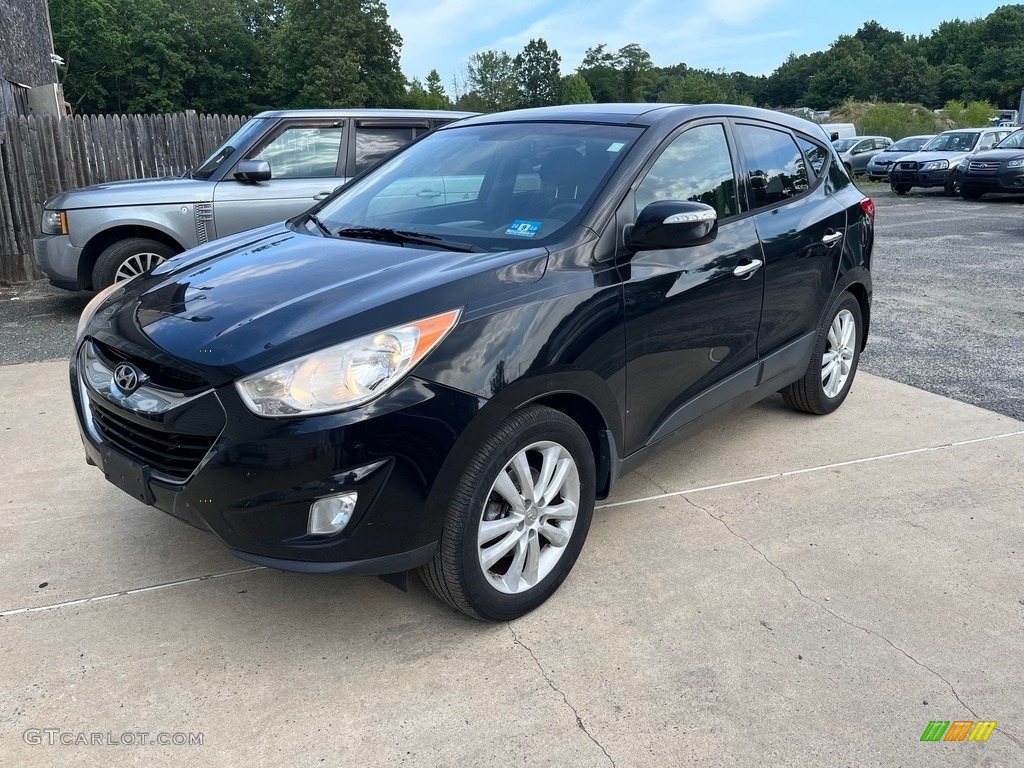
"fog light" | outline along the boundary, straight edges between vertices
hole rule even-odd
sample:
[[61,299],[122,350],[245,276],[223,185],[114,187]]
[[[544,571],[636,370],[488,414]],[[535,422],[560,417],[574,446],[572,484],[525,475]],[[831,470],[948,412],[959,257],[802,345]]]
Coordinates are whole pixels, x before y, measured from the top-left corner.
[[308,523],[308,534],[313,535],[333,535],[344,529],[350,520],[355,509],[357,500],[357,492],[350,492],[317,500],[311,505]]

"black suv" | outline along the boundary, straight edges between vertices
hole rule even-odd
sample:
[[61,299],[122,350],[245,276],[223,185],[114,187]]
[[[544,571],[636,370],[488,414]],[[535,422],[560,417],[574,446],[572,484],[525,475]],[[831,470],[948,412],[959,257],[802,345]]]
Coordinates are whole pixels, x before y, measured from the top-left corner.
[[547,599],[565,578],[582,550],[595,502],[652,453],[776,391],[797,410],[824,415],[840,406],[852,385],[869,324],[874,205],[856,189],[821,129],[804,120],[758,109],[715,105],[598,104],[480,116],[444,127],[421,139],[304,215],[196,248],[94,297],[81,320],[70,376],[87,459],[130,495],[218,536],[240,559],[307,573],[398,574],[417,568],[434,594],[470,615],[497,621],[522,615]]
[[1024,193],[1024,129],[1019,129],[1001,141],[992,149],[975,154],[969,161],[960,165],[960,193],[963,198],[969,200],[978,199],[986,193]]

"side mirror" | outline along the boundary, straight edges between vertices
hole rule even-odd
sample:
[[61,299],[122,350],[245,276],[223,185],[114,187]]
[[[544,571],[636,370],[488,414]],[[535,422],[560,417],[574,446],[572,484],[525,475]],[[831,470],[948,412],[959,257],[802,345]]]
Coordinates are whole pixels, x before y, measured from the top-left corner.
[[271,180],[272,176],[271,167],[269,162],[260,160],[242,160],[239,163],[233,175],[237,180],[247,182],[259,182]]
[[718,229],[717,214],[714,208],[703,203],[688,201],[660,201],[649,204],[641,211],[627,238],[628,245],[635,250],[655,250],[687,247],[710,243],[717,237]]

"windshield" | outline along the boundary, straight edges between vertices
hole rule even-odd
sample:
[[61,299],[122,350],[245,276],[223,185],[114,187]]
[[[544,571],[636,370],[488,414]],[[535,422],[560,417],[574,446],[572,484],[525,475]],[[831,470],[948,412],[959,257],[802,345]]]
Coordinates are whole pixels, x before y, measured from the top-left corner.
[[547,243],[578,220],[602,187],[603,182],[619,164],[642,130],[634,126],[527,122],[460,126],[430,134],[345,189],[344,193],[326,202],[316,215],[332,235],[381,238],[381,230],[391,230],[493,251],[509,250]]
[[887,151],[916,151],[922,148],[933,137],[929,136],[923,137],[909,137],[899,140],[889,147]]
[[248,120],[201,164],[193,173],[193,178],[207,179],[234,153],[237,148],[244,146],[255,136],[263,132],[267,125],[267,120],[262,118],[256,118]]
[[980,134],[979,132],[950,132],[938,135],[922,148],[925,151],[934,151],[967,152],[972,150],[978,141]]
[[1011,134],[996,145],[997,148],[1005,149],[1007,148],[1011,149],[1024,147],[1024,129],[1018,130]]
[[836,150],[841,153],[848,150],[861,140],[860,138],[848,138],[844,139],[840,139],[832,142]]

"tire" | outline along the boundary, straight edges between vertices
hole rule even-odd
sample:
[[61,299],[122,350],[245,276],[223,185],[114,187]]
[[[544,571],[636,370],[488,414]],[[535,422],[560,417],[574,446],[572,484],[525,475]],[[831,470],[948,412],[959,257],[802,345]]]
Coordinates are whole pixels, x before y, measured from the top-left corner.
[[[520,617],[544,603],[563,582],[579,556],[591,522],[595,500],[595,472],[593,448],[581,428],[564,413],[534,404],[512,414],[480,447],[470,461],[454,491],[443,525],[441,540],[433,559],[419,570],[425,585],[440,599],[468,615],[482,620],[505,621]],[[539,483],[542,503],[534,505],[527,500],[537,489]],[[483,523],[490,523],[491,535],[480,542]],[[554,496],[546,494],[558,482]],[[525,484],[522,471],[532,476]]]
[[102,252],[93,269],[93,289],[99,290],[134,276],[154,267],[176,254],[175,250],[163,243],[147,238],[128,238],[113,243]]
[[961,187],[961,183],[957,173],[953,172],[949,177],[944,184],[944,194],[949,197],[958,196],[960,195]]
[[[844,292],[837,300],[820,328],[807,370],[802,378],[781,391],[784,400],[791,408],[808,413],[822,415],[835,411],[844,401],[854,380],[859,361],[863,324],[860,304],[852,294]],[[825,370],[836,357],[837,350],[839,367],[826,374]]]
[[975,189],[966,187],[961,184],[960,191],[960,195],[962,199],[971,201],[978,200],[982,197],[983,193]]
[[907,185],[890,184],[891,191],[900,196],[904,196],[910,191],[911,187]]

